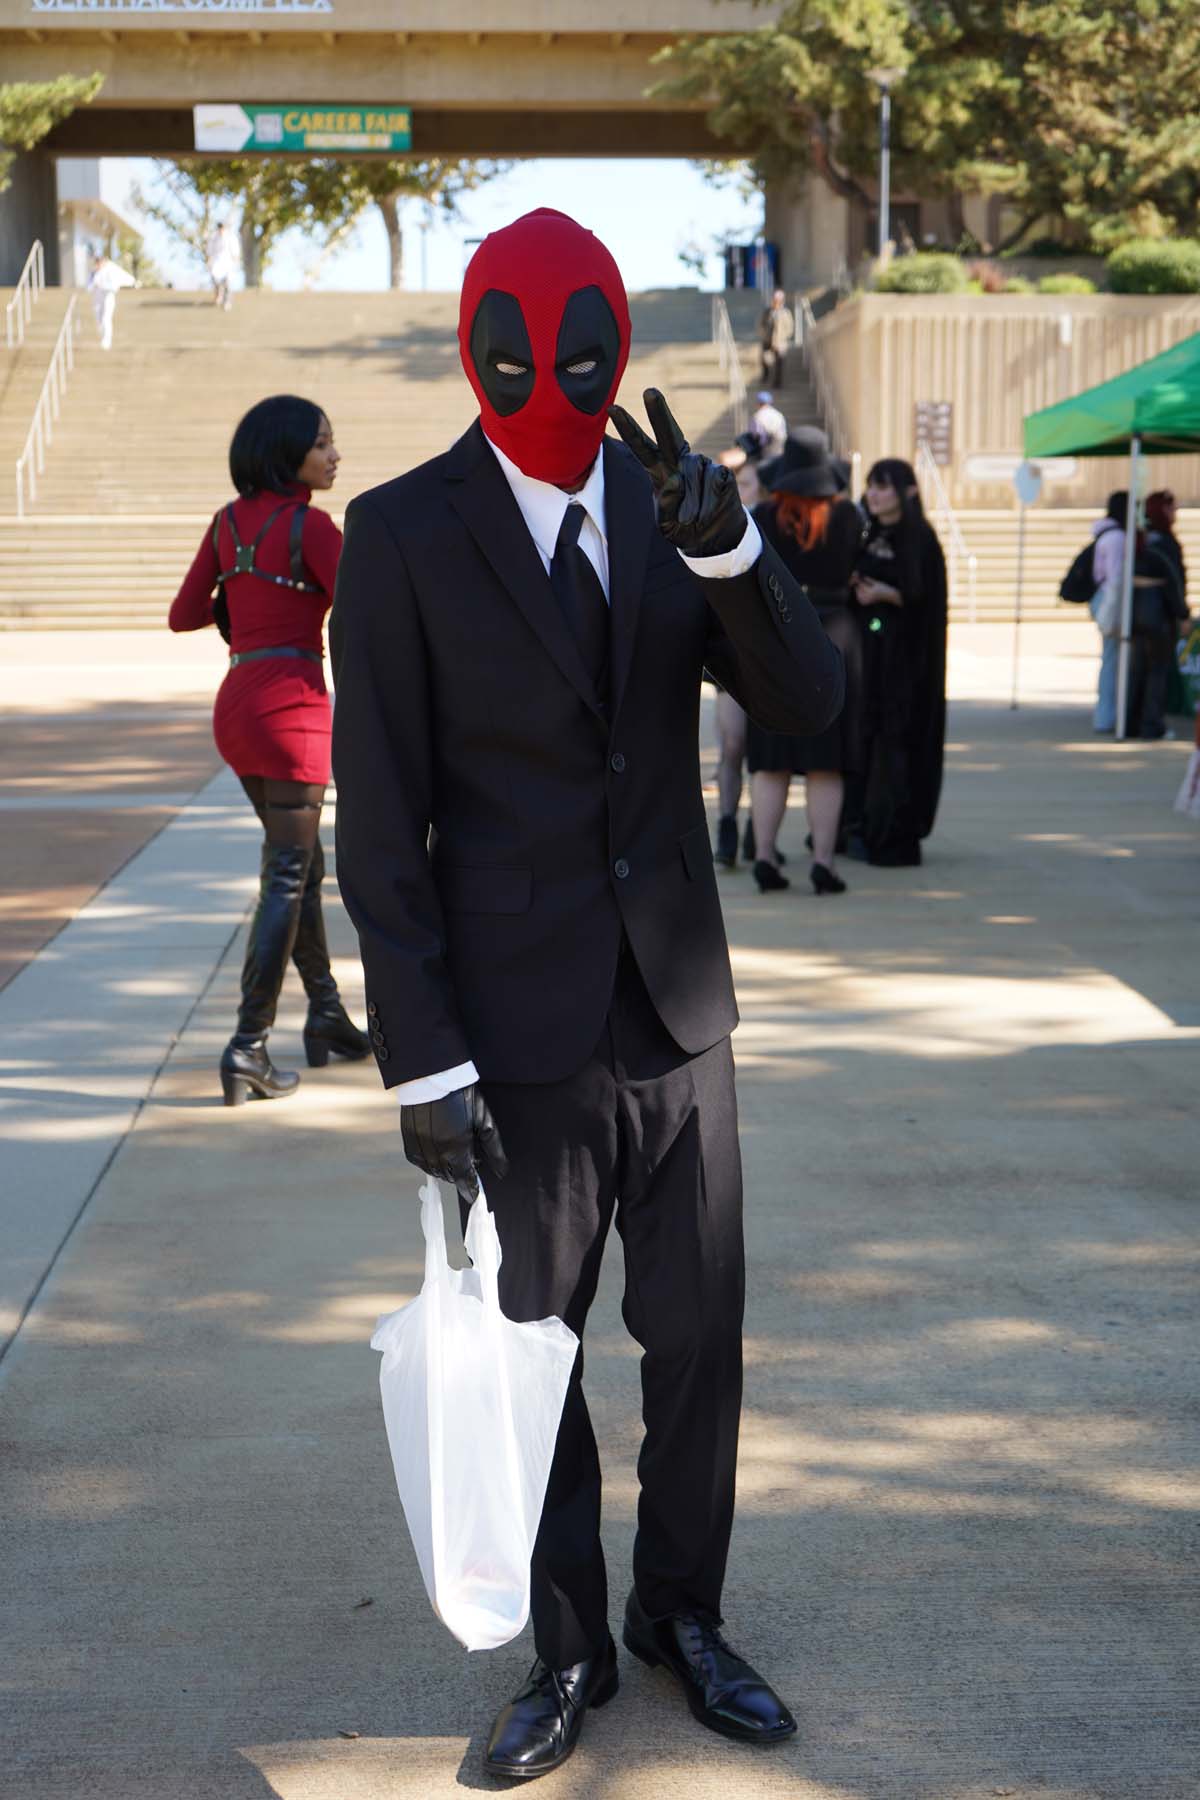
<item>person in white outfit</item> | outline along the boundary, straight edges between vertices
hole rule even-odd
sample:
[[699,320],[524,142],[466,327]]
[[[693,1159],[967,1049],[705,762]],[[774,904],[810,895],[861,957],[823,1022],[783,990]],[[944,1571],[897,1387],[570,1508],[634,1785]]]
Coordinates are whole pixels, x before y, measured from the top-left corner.
[[116,297],[121,288],[138,286],[134,277],[104,254],[97,254],[93,259],[88,285],[100,338],[101,349],[108,351],[112,347]]
[[786,418],[775,404],[771,390],[762,389],[758,392],[756,398],[756,409],[751,419],[750,426],[762,446],[762,458],[768,460],[782,454],[788,431]]
[[240,260],[238,240],[229,220],[223,220],[210,234],[206,248],[206,259],[214,291],[214,303],[228,311],[232,304],[232,281]]

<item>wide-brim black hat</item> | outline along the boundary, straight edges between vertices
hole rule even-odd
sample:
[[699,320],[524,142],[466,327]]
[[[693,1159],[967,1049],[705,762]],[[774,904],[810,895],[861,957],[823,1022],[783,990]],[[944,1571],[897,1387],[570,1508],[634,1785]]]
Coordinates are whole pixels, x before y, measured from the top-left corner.
[[769,492],[778,492],[817,498],[830,498],[843,489],[829,457],[828,441],[823,432],[816,428],[806,427],[790,432],[781,454],[759,468],[759,476],[762,486]]

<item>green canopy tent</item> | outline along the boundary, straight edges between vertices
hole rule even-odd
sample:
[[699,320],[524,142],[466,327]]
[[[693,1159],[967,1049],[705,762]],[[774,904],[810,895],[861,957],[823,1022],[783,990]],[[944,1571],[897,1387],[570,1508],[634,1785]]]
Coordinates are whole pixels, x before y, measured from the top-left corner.
[[[1200,331],[1118,377],[1028,416],[1024,423],[1025,453],[1029,460],[1068,455],[1096,457],[1130,456],[1129,494],[1136,500],[1140,457],[1147,452],[1200,452]],[[1117,735],[1124,738],[1131,635],[1135,532],[1126,531],[1122,589],[1120,657],[1118,679]]]

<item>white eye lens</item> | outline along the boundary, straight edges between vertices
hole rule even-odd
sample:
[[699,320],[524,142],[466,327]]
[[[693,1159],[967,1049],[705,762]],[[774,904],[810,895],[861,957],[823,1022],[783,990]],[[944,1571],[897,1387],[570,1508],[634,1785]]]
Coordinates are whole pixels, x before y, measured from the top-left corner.
[[501,373],[508,376],[520,376],[526,373],[526,366],[515,362],[501,360],[496,362],[495,367]]
[[596,359],[585,359],[567,365],[567,373],[576,376],[583,376],[591,374],[597,367]]

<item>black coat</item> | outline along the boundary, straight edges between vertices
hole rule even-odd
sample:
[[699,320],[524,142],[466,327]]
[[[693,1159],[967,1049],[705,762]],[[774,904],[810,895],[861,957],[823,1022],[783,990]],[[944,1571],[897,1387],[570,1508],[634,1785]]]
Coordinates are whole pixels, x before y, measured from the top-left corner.
[[769,550],[745,577],[699,582],[656,530],[650,483],[634,457],[611,438],[604,445],[612,627],[611,725],[595,694],[504,474],[476,423],[445,455],[351,502],[329,634],[336,687],[333,759],[337,790],[337,878],[360,940],[372,1037],[387,1087],[473,1059],[484,1079],[549,1083],[575,1072],[594,1049],[607,1014],[623,927],[661,1019],[683,1049],[696,1054],[729,1034],[737,1017],[701,791],[698,750],[699,689],[704,666],[762,722],[780,730],[818,731],[835,716],[842,699],[842,667],[804,594]]

